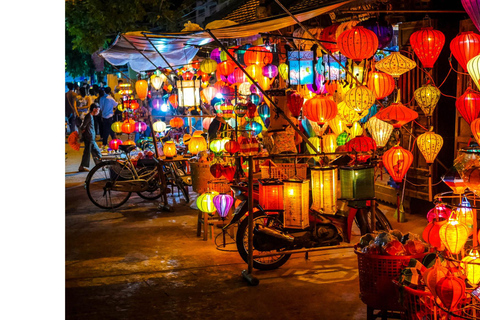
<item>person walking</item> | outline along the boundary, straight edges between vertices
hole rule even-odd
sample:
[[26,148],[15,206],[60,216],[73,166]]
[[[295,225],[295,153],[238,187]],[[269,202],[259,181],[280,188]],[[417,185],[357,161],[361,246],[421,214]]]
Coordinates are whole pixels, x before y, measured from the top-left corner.
[[82,158],[81,163],[78,170],[80,172],[88,172],[90,164],[90,157],[92,154],[95,164],[99,162],[102,157],[100,148],[98,146],[95,141],[96,132],[95,132],[94,117],[99,114],[100,108],[97,103],[90,104],[89,112],[85,117],[82,124],[80,128],[84,142],[85,147]]
[[100,97],[99,102],[100,108],[102,113],[103,129],[103,148],[106,149],[108,145],[108,139],[109,135],[114,139],[116,139],[116,135],[114,131],[113,131],[111,127],[113,122],[114,109],[118,104],[111,95],[111,87],[106,87],[103,92],[101,90],[99,96]]
[[74,84],[72,83],[67,83],[68,91],[65,95],[65,116],[68,123],[69,129],[69,133],[71,133],[76,130],[76,117],[78,116],[77,103],[78,95],[74,91]]

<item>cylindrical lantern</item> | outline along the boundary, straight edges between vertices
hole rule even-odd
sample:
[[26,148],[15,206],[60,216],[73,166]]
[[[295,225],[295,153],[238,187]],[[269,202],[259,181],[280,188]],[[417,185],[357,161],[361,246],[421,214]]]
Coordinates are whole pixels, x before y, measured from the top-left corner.
[[220,194],[213,197],[213,203],[217,211],[217,212],[222,219],[226,218],[232,206],[234,201],[233,197],[227,194]]
[[284,200],[283,188],[284,184],[280,180],[274,179],[258,179],[259,185],[259,205],[268,215],[268,211],[279,211],[284,210]]
[[202,151],[204,151],[207,149],[207,145],[206,141],[204,137],[200,135],[196,136],[195,135],[191,138],[188,149],[191,154],[195,155]]
[[474,286],[477,286],[480,282],[480,255],[477,249],[472,249],[467,256],[466,256],[462,259],[463,267],[463,272],[467,278],[470,283]]
[[303,229],[309,226],[309,180],[295,180],[284,180],[284,226],[288,228],[298,228]]
[[211,191],[213,192],[208,192],[204,193],[197,198],[196,203],[199,210],[206,213],[212,213],[216,211],[216,209],[213,202],[213,198],[217,195],[218,195],[218,192],[217,192]]
[[442,242],[449,251],[454,254],[458,254],[462,249],[468,238],[469,232],[468,228],[465,224],[451,218],[441,227],[439,232],[440,238]]
[[360,61],[372,57],[376,51],[378,47],[378,39],[375,33],[361,26],[356,26],[351,29],[343,32],[338,36],[337,41],[337,45],[341,53],[354,61]]
[[480,90],[480,55],[477,55],[469,60],[467,64],[467,70],[471,77],[472,77],[473,81],[479,90]]
[[458,111],[468,124],[471,125],[472,121],[479,117],[480,111],[480,93],[473,90],[469,86],[466,90],[463,95],[456,100],[455,105]]
[[419,88],[414,91],[414,96],[417,103],[420,107],[426,116],[432,116],[435,108],[440,98],[441,94],[440,90],[436,87],[428,84]]
[[418,113],[400,103],[392,103],[390,106],[376,113],[376,117],[380,120],[388,122],[392,124],[394,128],[399,128],[409,122],[412,121],[418,117]]
[[411,34],[410,38],[410,42],[413,49],[415,53],[422,63],[424,68],[432,68],[438,57],[445,43],[445,37],[443,33],[437,30],[434,30],[433,27],[427,27],[422,29]]
[[359,113],[363,112],[368,109],[374,104],[375,100],[375,96],[372,91],[365,86],[358,86],[351,89],[346,92],[344,100],[348,107]]
[[415,68],[417,64],[412,60],[402,55],[398,52],[392,52],[392,53],[375,64],[376,69],[391,75],[395,78],[397,78],[401,75]]
[[206,58],[200,65],[200,70],[205,73],[208,74],[210,74],[216,71],[217,67],[217,62],[211,59]]
[[392,76],[383,72],[373,71],[368,74],[367,81],[367,87],[373,92],[376,99],[382,99],[386,97],[392,93],[395,88],[395,82]]
[[311,167],[311,177],[312,185],[311,183],[312,197],[312,209],[327,214],[335,214],[337,209],[337,197],[336,193],[337,187],[337,171],[336,167],[332,166],[325,167]]
[[163,148],[163,152],[166,157],[171,159],[177,155],[177,149],[175,143],[172,141],[168,141],[164,143]]
[[334,118],[338,114],[337,104],[332,100],[328,97],[324,96],[316,96],[311,99],[307,100],[304,105],[304,114],[306,118],[314,122],[319,123],[323,125],[326,122]]
[[109,145],[110,149],[114,150],[118,150],[119,146],[123,144],[123,141],[119,139],[112,139],[109,143]]
[[143,100],[147,97],[148,91],[148,84],[146,80],[138,80],[137,82],[136,80],[135,86],[136,92],[139,99]]
[[480,35],[477,34],[471,31],[463,32],[452,40],[450,44],[450,49],[453,55],[456,59],[461,67],[465,72],[467,69],[467,64],[469,60],[476,56],[480,54]]
[[200,106],[201,102],[200,93],[200,80],[177,80],[178,98],[178,106],[183,107],[195,107]]
[[394,181],[398,183],[402,182],[403,178],[407,172],[413,161],[413,154],[409,151],[405,149],[400,146],[396,146],[386,151],[382,157],[383,164]]
[[339,167],[340,176],[341,190],[341,199],[370,199],[375,197],[374,172],[374,166],[366,165],[358,165],[354,166]]
[[153,130],[156,132],[162,132],[166,130],[166,124],[162,121],[159,120],[154,123],[153,124]]

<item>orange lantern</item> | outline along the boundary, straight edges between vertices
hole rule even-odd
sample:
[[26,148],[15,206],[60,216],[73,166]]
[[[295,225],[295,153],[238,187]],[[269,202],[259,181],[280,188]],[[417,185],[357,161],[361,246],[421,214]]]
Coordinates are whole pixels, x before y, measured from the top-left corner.
[[284,183],[279,180],[275,179],[259,179],[259,206],[265,211],[277,211],[284,210],[283,193],[283,189]]
[[247,81],[247,79],[245,73],[239,68],[235,68],[233,72],[234,77],[235,81],[235,83],[240,84],[241,84]]
[[172,107],[176,109],[178,106],[178,95],[176,94],[171,94],[168,99],[169,102]]
[[440,238],[442,242],[449,251],[454,254],[458,254],[462,249],[468,238],[469,233],[469,229],[465,224],[454,219],[452,216],[449,218],[448,222],[441,226],[439,233]]
[[184,120],[178,117],[175,117],[171,119],[169,123],[172,128],[181,128],[184,124]]
[[422,234],[422,237],[427,243],[441,251],[442,251],[444,247],[441,241],[439,234],[440,229],[442,225],[446,223],[446,219],[442,221],[433,221],[428,224],[425,228]]
[[139,99],[143,100],[147,97],[148,91],[148,84],[146,80],[138,80],[137,82],[136,80],[135,86],[136,92],[139,98]]
[[367,81],[367,88],[371,90],[374,94],[376,99],[382,99],[386,97],[392,93],[395,88],[395,83],[394,78],[390,75],[383,72],[373,71],[368,74]]
[[172,141],[168,141],[164,143],[163,148],[163,152],[166,157],[171,159],[177,155],[177,149],[175,143]]
[[477,34],[471,31],[463,32],[452,40],[450,44],[450,49],[453,55],[456,59],[464,71],[468,70],[467,69],[467,64],[469,60],[476,56],[480,54],[480,35]]
[[389,74],[395,78],[397,78],[401,75],[415,68],[416,66],[416,62],[402,55],[398,52],[392,52],[390,55],[384,58],[375,64],[375,68],[378,70]]
[[413,161],[413,154],[409,151],[405,149],[400,146],[395,146],[390,149],[386,151],[382,157],[383,164],[394,181],[398,183],[402,182],[403,178],[407,172]]
[[[259,66],[255,64],[254,64],[246,67],[245,70],[254,80],[258,80],[261,77],[263,77],[262,68]],[[251,83],[251,81],[248,77],[247,80],[247,81]]]
[[136,101],[134,100],[130,102],[129,107],[132,110],[137,110],[139,107],[139,103]]
[[418,113],[400,103],[396,102],[391,104],[390,106],[378,112],[375,116],[380,120],[388,122],[392,124],[394,128],[399,128],[409,122],[412,121],[418,117]]
[[271,85],[272,81],[271,79],[265,76],[259,76],[257,80],[257,82],[264,91],[269,90]]
[[316,122],[322,125],[326,122],[334,118],[338,114],[337,104],[327,96],[315,96],[305,102],[304,107],[304,114],[306,118],[314,122]]
[[478,119],[473,120],[470,126],[471,128],[472,133],[475,139],[480,146],[480,118],[476,118]]
[[468,87],[462,96],[461,96],[456,100],[455,105],[458,111],[465,120],[470,126],[474,119],[478,118],[480,113],[480,93],[475,91]]
[[207,150],[207,144],[205,138],[201,135],[200,134],[196,135],[195,132],[193,136],[190,140],[188,149],[191,154],[196,155],[200,152],[203,151]]
[[449,274],[444,278],[440,279],[436,286],[435,290],[439,299],[440,299],[446,309],[450,310],[454,310],[458,303],[464,298],[466,286],[464,280],[460,279],[453,275]]
[[193,60],[191,63],[191,67],[194,69],[198,70],[200,68],[200,64],[198,60]]
[[133,133],[135,130],[135,121],[132,119],[127,119],[129,120],[125,120],[122,125],[122,132],[126,133],[127,134]]
[[337,45],[341,53],[354,61],[358,62],[364,59],[372,57],[376,51],[378,47],[378,38],[374,32],[361,26],[354,26],[354,27],[341,33],[337,39]]
[[231,154],[233,154],[239,151],[240,149],[240,145],[237,141],[233,140],[231,140],[227,142],[226,141],[224,149]]
[[426,160],[427,163],[433,163],[435,159],[443,145],[443,139],[441,136],[430,131],[431,132],[426,132],[418,136],[417,141],[417,145],[422,154]]
[[[264,47],[257,46],[253,46],[246,50],[243,57],[245,62],[247,66],[253,65],[257,65],[261,67],[262,67],[269,64],[273,61],[273,55],[269,50]],[[261,75],[261,70],[260,73]]]
[[122,145],[131,145],[135,146],[136,145],[134,141],[132,140],[127,140],[123,142]]
[[373,105],[375,101],[375,96],[372,91],[365,86],[358,86],[351,89],[346,92],[344,100],[348,107],[359,113],[369,109]]
[[445,267],[441,265],[439,261],[441,259],[437,259],[434,266],[426,270],[423,275],[424,281],[427,286],[430,290],[430,291],[435,298],[437,297],[436,286],[438,282],[446,276],[449,272],[449,270]]
[[211,59],[207,58],[200,64],[200,70],[205,73],[208,74],[210,74],[216,71],[217,67],[217,62]]
[[438,57],[444,45],[445,41],[445,37],[443,33],[430,27],[422,28],[422,29],[411,34],[410,38],[410,42],[413,49],[415,53],[422,63],[425,68],[432,68]]
[[[323,45],[325,49],[333,53],[338,51],[339,49],[336,43],[336,30],[341,25],[337,23],[323,29],[320,34],[320,39],[318,40],[329,41],[327,42],[323,42],[322,45]],[[329,43],[332,42],[334,43]]]
[[224,76],[227,76],[233,72],[235,68],[235,64],[233,61],[227,60],[222,62],[217,65],[217,72]]

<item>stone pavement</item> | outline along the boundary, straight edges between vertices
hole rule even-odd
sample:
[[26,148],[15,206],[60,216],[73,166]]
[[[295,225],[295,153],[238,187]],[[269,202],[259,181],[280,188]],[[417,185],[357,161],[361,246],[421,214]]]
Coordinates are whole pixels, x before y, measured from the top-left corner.
[[[196,236],[197,220],[197,210],[192,209],[181,197],[169,195],[169,204],[174,207],[174,212],[162,212],[157,209],[159,201],[146,201],[134,194],[121,208],[113,210],[103,210],[96,207],[89,201],[83,183],[88,173],[77,173],[83,150],[73,151],[66,143],[65,181],[66,213],[65,235],[66,243],[65,263],[66,319],[309,319],[366,319],[366,307],[359,298],[357,259],[352,248],[310,253],[308,261],[303,254],[293,255],[285,265],[274,271],[253,271],[261,283],[255,287],[249,286],[241,276],[241,271],[248,268],[236,251],[232,239],[228,236],[226,249],[220,246],[222,236],[206,241]],[[408,214],[406,223],[397,224],[392,217],[393,209],[382,206],[395,228],[420,234],[427,223],[424,213]],[[358,230],[354,230],[354,242],[358,241]],[[220,234],[220,229],[215,229],[216,236]]]

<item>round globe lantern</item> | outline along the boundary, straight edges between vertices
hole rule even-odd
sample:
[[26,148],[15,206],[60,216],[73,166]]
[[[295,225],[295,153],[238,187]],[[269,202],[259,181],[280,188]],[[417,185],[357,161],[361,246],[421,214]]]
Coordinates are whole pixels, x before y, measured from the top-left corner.
[[361,26],[354,26],[352,29],[344,31],[338,36],[337,41],[337,45],[341,53],[354,61],[358,62],[364,59],[367,59],[373,56],[376,51],[378,47],[378,39],[375,33]]
[[410,38],[410,42],[413,49],[415,53],[422,63],[424,68],[432,68],[438,57],[445,43],[445,38],[444,34],[440,31],[433,29],[433,27],[427,27],[422,29],[411,34]]
[[453,55],[458,62],[461,67],[465,72],[467,69],[467,64],[469,60],[476,56],[480,54],[480,35],[477,34],[471,31],[463,32],[459,35],[454,38],[450,43],[450,49]]
[[338,114],[337,104],[327,96],[315,96],[305,102],[304,107],[304,114],[306,118],[314,122],[316,122],[322,125],[326,122],[334,118]]

